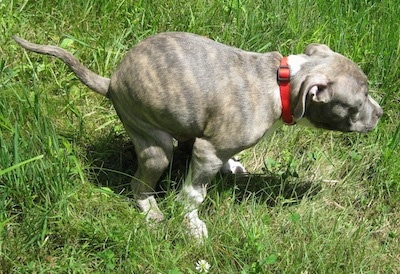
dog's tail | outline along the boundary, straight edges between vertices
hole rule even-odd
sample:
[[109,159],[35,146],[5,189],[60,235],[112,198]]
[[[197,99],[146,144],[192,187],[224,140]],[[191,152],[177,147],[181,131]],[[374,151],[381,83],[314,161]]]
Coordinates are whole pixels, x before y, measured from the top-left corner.
[[110,79],[98,75],[87,68],[79,62],[77,58],[70,53],[59,47],[47,45],[40,45],[29,42],[23,39],[13,35],[13,39],[21,46],[26,49],[37,53],[50,55],[58,58],[65,62],[81,81],[91,89],[96,92],[105,96],[107,95],[108,90],[110,83]]

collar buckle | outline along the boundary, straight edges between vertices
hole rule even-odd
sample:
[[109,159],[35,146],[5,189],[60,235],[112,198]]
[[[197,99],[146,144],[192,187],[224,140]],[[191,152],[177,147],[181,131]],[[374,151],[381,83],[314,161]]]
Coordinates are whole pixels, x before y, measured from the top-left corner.
[[290,82],[290,69],[288,65],[283,65],[281,64],[278,70],[277,78],[278,82]]

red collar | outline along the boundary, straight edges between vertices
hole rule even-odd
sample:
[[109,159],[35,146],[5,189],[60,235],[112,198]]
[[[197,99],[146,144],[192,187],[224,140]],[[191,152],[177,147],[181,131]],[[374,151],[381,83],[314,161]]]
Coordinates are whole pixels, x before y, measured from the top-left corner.
[[291,112],[290,89],[290,71],[288,63],[288,57],[283,57],[280,63],[280,66],[277,73],[278,73],[278,82],[280,89],[280,93],[282,108],[282,118],[283,122],[287,125],[294,125],[295,123],[294,118]]

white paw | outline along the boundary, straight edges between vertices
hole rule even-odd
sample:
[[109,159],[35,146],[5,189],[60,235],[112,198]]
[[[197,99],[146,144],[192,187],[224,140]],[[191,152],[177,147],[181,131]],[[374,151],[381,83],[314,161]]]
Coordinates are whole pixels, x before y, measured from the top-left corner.
[[198,218],[198,214],[197,210],[193,210],[185,215],[185,221],[187,226],[189,230],[189,234],[196,240],[202,243],[204,239],[208,238],[208,233],[206,225],[203,221]]
[[155,196],[150,196],[144,199],[139,199],[137,200],[137,204],[139,208],[142,212],[146,214],[146,221],[155,222],[160,222],[164,220],[164,216],[162,212],[160,210],[154,197]]
[[247,171],[237,158],[232,158],[234,159],[230,159],[222,166],[221,171],[222,173],[227,174],[239,174],[248,173]]

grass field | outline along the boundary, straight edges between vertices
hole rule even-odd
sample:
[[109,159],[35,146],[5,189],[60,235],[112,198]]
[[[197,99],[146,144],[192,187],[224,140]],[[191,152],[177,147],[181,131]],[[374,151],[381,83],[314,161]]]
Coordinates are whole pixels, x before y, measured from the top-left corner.
[[[324,0],[265,1],[257,0],[154,1],[96,0],[56,1],[0,0],[0,273],[199,273],[196,264],[202,259],[210,264],[209,273],[400,273],[400,104],[399,79],[400,57],[400,5],[394,1]],[[109,101],[93,93],[80,83],[64,64],[53,58],[25,52],[10,38],[14,34],[34,42],[60,45],[73,53],[86,65],[101,75],[109,76],[128,49],[147,36],[164,31],[189,31],[247,50],[262,52],[279,50],[282,54],[301,53],[310,42],[324,43],[355,61],[368,76],[372,96],[381,104],[385,112],[377,129],[369,134],[345,134],[298,127],[284,127],[270,138],[243,152],[240,157],[253,176],[249,178],[217,177],[200,212],[208,226],[210,235],[204,245],[197,245],[186,235],[182,225],[182,210],[173,202],[184,170],[175,168],[186,165],[178,157],[161,183],[160,205],[168,219],[158,226],[147,228],[144,218],[126,198],[135,163],[132,147]]]

